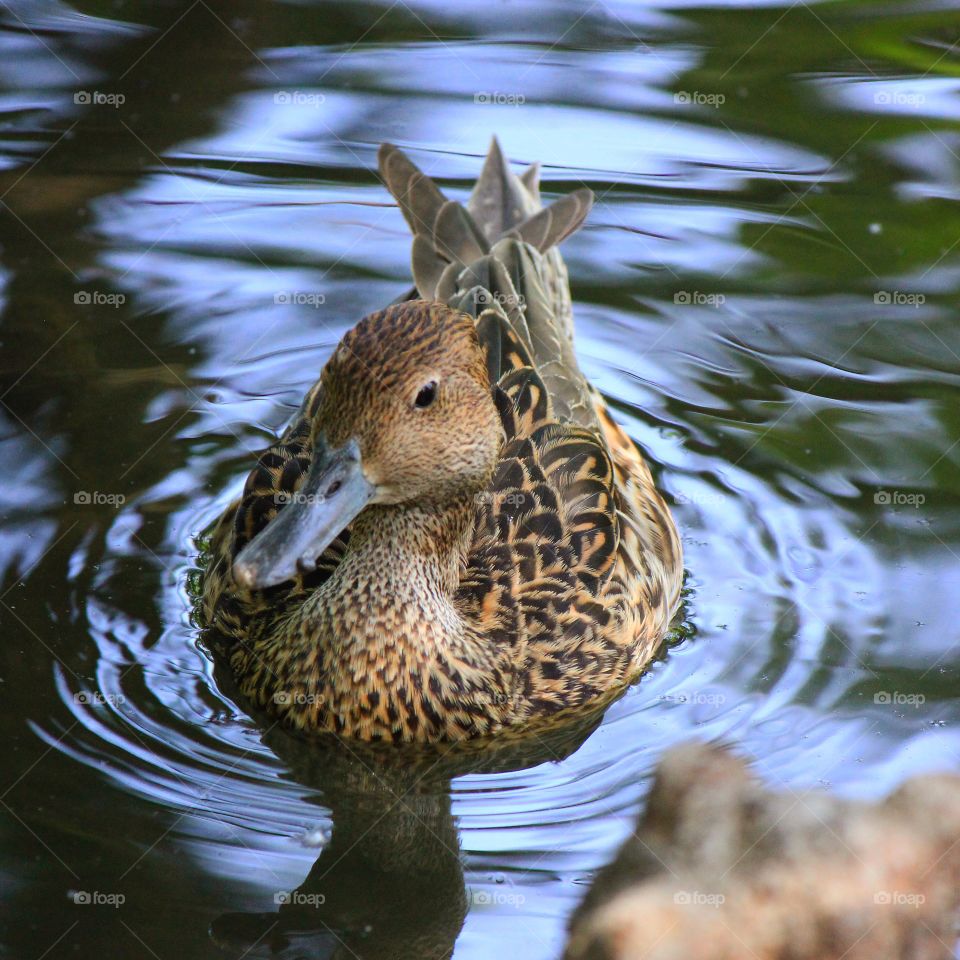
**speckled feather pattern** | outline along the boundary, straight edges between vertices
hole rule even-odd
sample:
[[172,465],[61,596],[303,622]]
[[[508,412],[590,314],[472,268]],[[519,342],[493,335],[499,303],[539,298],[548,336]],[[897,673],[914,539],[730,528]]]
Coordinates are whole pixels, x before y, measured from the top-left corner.
[[[564,710],[593,704],[634,679],[657,652],[679,601],[683,559],[677,529],[638,449],[609,415],[601,396],[585,381],[575,362],[565,269],[552,239],[543,251],[523,238],[524,223],[541,208],[535,177],[515,178],[494,148],[468,209],[452,203],[398,151],[387,147],[381,154],[383,176],[415,231],[415,274],[427,271],[433,288],[418,290],[425,299],[403,302],[364,319],[341,343],[281,438],[260,457],[238,502],[229,508],[214,530],[204,583],[203,612],[213,647],[228,660],[239,688],[256,706],[296,728],[368,740],[445,741],[497,734]],[[370,425],[371,461],[390,443],[390,423],[402,423],[401,399],[410,369],[433,369],[453,357],[472,382],[483,383],[490,405],[463,397],[459,428],[444,439],[453,455],[474,463],[484,431],[496,430],[496,449],[489,468],[472,488],[444,480],[437,494],[366,508],[320,556],[316,570],[268,590],[243,590],[231,576],[232,560],[298,490],[311,461],[316,424],[322,422],[326,438],[340,443],[358,423]],[[580,202],[561,209],[551,233],[562,238],[586,215]],[[415,457],[393,463],[389,479],[399,487],[421,467]],[[424,265],[431,250],[437,265]]]

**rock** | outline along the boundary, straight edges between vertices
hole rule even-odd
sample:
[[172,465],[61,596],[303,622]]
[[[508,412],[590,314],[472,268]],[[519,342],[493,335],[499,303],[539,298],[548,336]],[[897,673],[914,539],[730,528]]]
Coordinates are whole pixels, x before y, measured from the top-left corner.
[[770,792],[761,785],[744,762],[726,749],[695,743],[669,750],[659,765],[646,808],[635,833],[600,874],[574,916],[564,960],[938,960],[952,957],[960,890],[960,776],[949,775],[913,777],[879,805],[854,802],[819,793]]

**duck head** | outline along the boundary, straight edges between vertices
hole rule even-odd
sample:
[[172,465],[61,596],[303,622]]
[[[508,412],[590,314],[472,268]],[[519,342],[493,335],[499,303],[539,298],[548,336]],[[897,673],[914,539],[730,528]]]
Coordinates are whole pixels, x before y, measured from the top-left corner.
[[437,302],[408,301],[368,316],[347,333],[322,371],[312,422],[313,460],[298,493],[236,557],[233,570],[237,581],[248,588],[265,588],[292,578],[299,569],[313,569],[320,554],[361,511],[379,505],[427,504],[441,509],[483,489],[491,477],[502,440],[502,427],[492,396],[489,375],[472,318]]

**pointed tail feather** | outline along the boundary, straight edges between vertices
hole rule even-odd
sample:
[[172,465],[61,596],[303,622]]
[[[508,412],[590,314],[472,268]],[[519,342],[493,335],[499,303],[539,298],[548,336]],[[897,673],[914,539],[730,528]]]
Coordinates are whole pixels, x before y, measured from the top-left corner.
[[592,204],[592,191],[582,189],[559,199],[546,208],[542,208],[539,193],[539,165],[531,166],[520,178],[511,171],[495,137],[480,175],[466,207],[450,199],[400,150],[392,144],[382,144],[378,156],[381,176],[414,233],[413,260],[414,281],[421,296],[434,298],[443,272],[451,264],[467,265],[489,252],[491,245],[504,236],[513,236],[546,253],[581,226]]
[[378,165],[380,173],[389,191],[397,201],[406,220],[414,234],[427,231],[431,227],[436,215],[447,199],[433,181],[419,170],[406,155],[392,144],[383,143],[378,151]]
[[589,189],[583,188],[561,198],[527,219],[514,230],[508,231],[507,236],[515,236],[537,248],[541,252],[546,252],[552,247],[557,245],[578,229],[593,206],[593,193]]
[[[378,154],[381,174],[413,232],[412,270],[419,297],[445,302],[477,318],[479,331],[496,323],[522,346],[547,391],[556,415],[591,428],[597,425],[589,388],[578,367],[573,346],[572,312],[566,268],[556,246],[582,224],[593,203],[591,190],[578,189],[543,208],[539,192],[539,166],[531,166],[520,178],[511,171],[495,138],[466,207],[450,199],[396,147],[385,143]],[[516,358],[517,349],[503,355]]]
[[535,182],[533,190],[511,171],[495,136],[492,141],[480,175],[471,194],[467,206],[468,210],[480,225],[486,237],[492,243],[542,208],[537,184],[538,177],[538,164],[533,174]]

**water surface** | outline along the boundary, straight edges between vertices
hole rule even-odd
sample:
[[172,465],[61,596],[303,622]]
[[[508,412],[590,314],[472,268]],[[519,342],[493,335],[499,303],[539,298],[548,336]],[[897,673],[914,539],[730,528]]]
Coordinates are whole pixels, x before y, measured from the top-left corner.
[[[960,16],[948,3],[432,3],[204,3],[13,3],[0,16],[0,220],[2,519],[0,534],[4,770],[1,781],[6,954],[18,958],[116,955],[183,960],[215,956],[558,957],[568,914],[631,828],[662,750],[693,735],[738,744],[771,784],[877,797],[916,771],[954,769],[960,761],[956,596],[960,583],[960,420],[955,396],[960,375]],[[493,132],[518,164],[541,159],[549,196],[587,184],[598,196],[588,227],[566,243],[582,365],[650,458],[682,528],[688,570],[690,635],[576,743],[550,744],[522,763],[414,778],[353,756],[310,755],[273,730],[266,736],[218,689],[191,616],[196,537],[238,491],[252,458],[294,409],[343,331],[409,285],[407,228],[374,173],[377,144],[394,140],[456,197],[465,196]],[[302,910],[277,912],[279,893],[300,890]]]

